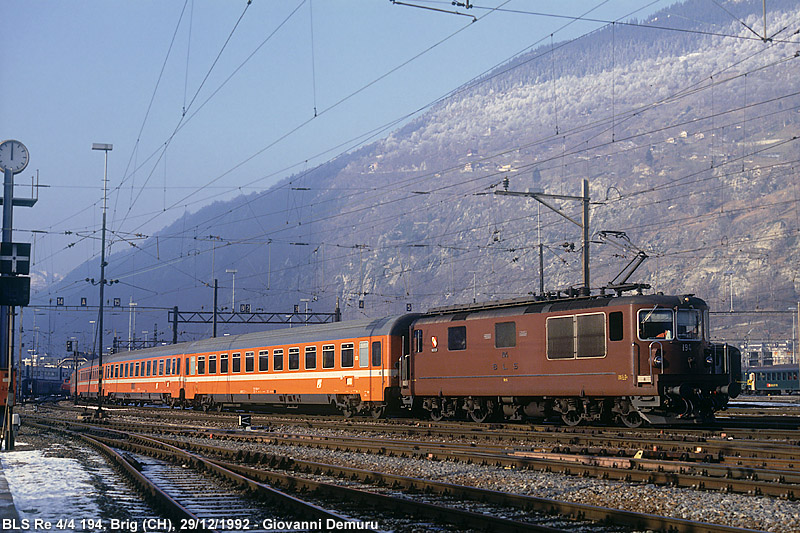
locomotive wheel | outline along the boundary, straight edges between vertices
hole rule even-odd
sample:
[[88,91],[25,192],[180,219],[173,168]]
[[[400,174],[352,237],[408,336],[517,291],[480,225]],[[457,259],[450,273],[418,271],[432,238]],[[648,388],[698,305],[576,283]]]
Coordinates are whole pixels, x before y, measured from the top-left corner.
[[565,425],[570,426],[577,426],[581,421],[581,417],[577,410],[571,410],[565,413],[562,413],[561,418]]
[[491,417],[492,411],[488,408],[486,404],[481,402],[481,403],[475,405],[472,410],[467,411],[471,420],[478,423],[482,423],[486,421]]
[[441,421],[444,417],[444,416],[441,409],[437,408],[430,411],[430,416],[431,420],[436,422]]
[[619,417],[620,421],[628,428],[637,428],[641,426],[643,422],[643,420],[637,411],[631,411],[624,415],[620,414]]

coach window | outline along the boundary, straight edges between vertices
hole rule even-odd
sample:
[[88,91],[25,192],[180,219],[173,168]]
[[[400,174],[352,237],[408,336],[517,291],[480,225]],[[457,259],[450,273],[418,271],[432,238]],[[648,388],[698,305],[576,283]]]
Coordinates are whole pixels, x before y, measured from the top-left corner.
[[241,354],[239,353],[233,353],[232,356],[232,371],[233,373],[237,373],[241,372]]
[[151,376],[151,366],[152,362],[151,360],[147,360],[146,365],[146,371],[145,376],[147,377]]
[[369,366],[369,345],[368,341],[359,341],[359,367],[363,368]]
[[214,354],[212,354],[208,356],[208,374],[216,374],[217,368],[217,356]]
[[457,326],[448,328],[448,351],[455,351],[466,350],[466,326]]
[[165,373],[167,376],[171,375],[172,363],[172,359],[170,358],[166,360],[165,369]]
[[283,370],[283,349],[274,349],[273,352],[273,370],[278,371]]
[[221,354],[220,357],[220,373],[223,374],[227,374],[229,371],[229,361],[228,354]]
[[495,348],[507,348],[516,346],[516,325],[514,321],[510,322],[495,323]]
[[372,366],[377,367],[382,367],[382,345],[381,341],[375,341],[371,343],[372,359]]
[[135,377],[139,377],[139,362],[136,362],[134,365],[134,375]]
[[181,358],[176,358],[176,369],[174,373],[177,375],[180,375],[181,373]]
[[299,364],[300,356],[299,358],[300,351],[299,347],[293,347],[288,349],[289,370],[299,370]]
[[254,352],[246,352],[245,355],[245,372],[254,372],[255,367],[254,366],[255,357],[254,356]]
[[322,368],[333,368],[335,363],[335,345],[322,345]]
[[165,362],[162,358],[160,361],[159,359],[159,376],[163,376],[164,374],[164,370]]
[[269,370],[268,357],[269,353],[266,349],[259,352],[259,372],[266,372]]
[[204,375],[205,373],[205,356],[198,356],[197,359],[197,374],[200,375]]
[[305,369],[316,369],[317,365],[317,350],[316,346],[305,346]]
[[118,374],[119,374],[118,369],[119,371],[119,365],[115,365],[114,370],[114,374],[116,374],[112,377],[119,377]]
[[623,340],[624,335],[623,314],[621,311],[617,311],[609,313],[608,318],[609,340],[612,341],[618,341]]
[[341,346],[341,368],[350,368],[354,366],[354,343],[343,343]]
[[195,375],[196,371],[196,358],[195,356],[191,356],[188,361],[187,365],[187,369],[190,375]]
[[418,329],[413,331],[413,339],[414,353],[421,353],[423,350],[423,331]]
[[574,349],[574,323],[573,316],[566,316],[562,317],[551,317],[546,320],[547,354],[547,359],[573,359],[575,356]]

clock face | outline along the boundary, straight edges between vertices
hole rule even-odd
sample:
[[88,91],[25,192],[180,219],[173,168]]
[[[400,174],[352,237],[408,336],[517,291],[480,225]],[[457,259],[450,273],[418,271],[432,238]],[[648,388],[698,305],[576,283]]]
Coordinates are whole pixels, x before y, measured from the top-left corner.
[[10,170],[15,174],[20,172],[25,169],[29,161],[29,154],[27,148],[20,142],[16,140],[8,140],[0,143],[0,167],[4,170]]

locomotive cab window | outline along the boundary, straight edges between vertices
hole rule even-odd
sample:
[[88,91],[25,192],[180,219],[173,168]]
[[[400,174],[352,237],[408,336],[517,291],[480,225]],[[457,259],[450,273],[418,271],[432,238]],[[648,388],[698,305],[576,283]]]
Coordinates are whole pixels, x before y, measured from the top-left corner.
[[515,322],[495,323],[495,348],[501,348],[516,347],[516,326]]
[[466,350],[467,346],[466,331],[466,326],[448,327],[448,351],[457,351]]
[[423,331],[418,329],[413,331],[413,339],[414,353],[421,353],[423,350]]
[[702,325],[700,310],[690,309],[679,309],[676,316],[677,334],[677,338],[683,340],[697,340],[701,339]]
[[643,340],[669,340],[673,339],[673,311],[669,309],[660,309],[654,308],[652,309],[643,309],[638,311],[638,320],[639,338]]

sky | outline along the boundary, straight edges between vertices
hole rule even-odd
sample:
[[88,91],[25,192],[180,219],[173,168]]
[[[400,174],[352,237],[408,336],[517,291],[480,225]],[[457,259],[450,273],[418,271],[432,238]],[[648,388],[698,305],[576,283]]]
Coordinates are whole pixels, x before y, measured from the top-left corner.
[[16,197],[39,196],[35,207],[14,209],[14,242],[34,242],[34,270],[64,275],[85,261],[99,257],[105,153],[91,150],[93,142],[114,144],[108,155],[108,222],[110,243],[131,234],[151,235],[170,222],[209,203],[266,188],[285,177],[324,162],[349,149],[381,137],[452,90],[531,47],[572,38],[602,26],[600,22],[574,21],[567,17],[619,20],[642,18],[673,3],[669,1],[577,1],[487,0],[468,10],[443,1],[409,1],[419,6],[463,13],[469,16],[395,4],[388,0],[220,1],[201,0],[117,1],[5,0],[0,8],[4,29],[0,34],[0,139],[17,139],[26,145],[31,157],[27,169],[16,177]]

